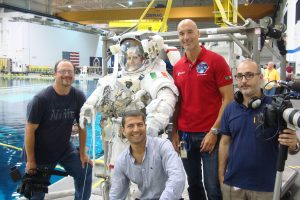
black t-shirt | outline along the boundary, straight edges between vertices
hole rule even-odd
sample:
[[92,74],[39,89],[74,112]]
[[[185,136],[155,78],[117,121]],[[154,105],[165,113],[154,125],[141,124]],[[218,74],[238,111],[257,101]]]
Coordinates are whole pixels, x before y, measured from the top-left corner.
[[52,86],[49,86],[37,94],[33,99],[28,105],[27,110],[27,118],[28,122],[35,124],[39,124],[35,134],[35,157],[37,164],[49,164],[58,162],[61,157],[62,157],[65,152],[71,149],[70,142],[69,144],[73,123],[75,119],[79,123],[79,117],[80,109],[85,101],[85,95],[81,91],[77,89],[72,87],[68,95],[62,96],[57,94]]

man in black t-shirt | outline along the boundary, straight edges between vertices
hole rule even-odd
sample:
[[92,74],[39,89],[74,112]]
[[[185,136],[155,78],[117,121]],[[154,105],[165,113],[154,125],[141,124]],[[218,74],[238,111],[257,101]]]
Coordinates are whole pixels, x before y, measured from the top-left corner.
[[[56,63],[54,70],[54,74],[55,80],[52,86],[50,86],[39,92],[28,105],[27,112],[27,121],[25,129],[26,172],[29,174],[35,174],[37,168],[41,169],[45,168],[52,169],[59,163],[66,171],[70,175],[74,178],[75,192],[75,199],[89,199],[91,194],[92,174],[92,164],[85,150],[86,140],[86,130],[79,128],[79,134],[80,146],[79,151],[74,147],[70,141],[71,132],[74,120],[79,121],[79,117],[80,109],[85,101],[85,95],[79,90],[71,86],[74,80],[74,66],[69,60],[61,60]],[[32,199],[44,199],[45,194],[42,192],[34,192]],[[51,176],[42,178],[49,180]]]

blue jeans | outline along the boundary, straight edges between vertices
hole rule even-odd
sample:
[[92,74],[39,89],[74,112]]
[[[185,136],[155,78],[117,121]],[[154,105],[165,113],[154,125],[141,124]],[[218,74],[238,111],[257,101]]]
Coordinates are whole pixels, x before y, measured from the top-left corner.
[[[82,168],[82,163],[81,163],[79,151],[75,148],[73,148],[73,150],[66,153],[58,162],[65,170],[68,174],[74,178],[75,195],[74,199],[77,200],[87,200],[89,199],[91,195],[92,185],[92,167],[90,164],[86,164],[84,168]],[[40,200],[44,199],[45,193],[41,192],[34,192],[32,197],[31,200]],[[54,169],[57,163],[53,163],[53,164],[42,165],[38,165],[38,168],[41,168]],[[45,180],[49,181],[50,177],[50,176],[46,177],[45,178],[44,176]]]
[[[188,190],[190,200],[206,200],[205,189],[209,200],[221,200],[222,198],[218,177],[218,155],[219,137],[213,151],[210,155],[208,152],[200,152],[200,145],[206,133],[191,133],[183,132],[179,131],[180,138],[184,140],[187,144],[187,158],[182,159],[183,163],[187,176],[189,185]],[[202,162],[203,164],[203,169],[205,190],[204,190],[202,178]]]

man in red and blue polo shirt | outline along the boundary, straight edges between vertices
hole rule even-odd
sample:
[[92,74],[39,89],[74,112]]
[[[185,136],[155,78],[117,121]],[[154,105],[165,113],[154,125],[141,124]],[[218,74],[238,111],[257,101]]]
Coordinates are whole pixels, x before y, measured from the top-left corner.
[[189,189],[188,187],[189,197],[191,200],[195,199],[199,200],[206,199],[202,181],[202,162],[203,164],[204,183],[208,199],[213,200],[222,199],[218,178],[218,131],[223,111],[226,106],[233,98],[232,76],[228,65],[222,56],[210,51],[199,45],[198,39],[200,34],[194,21],[188,19],[184,19],[178,25],[179,40],[185,51],[184,56],[175,64],[173,74],[176,86],[178,87],[180,94],[174,115],[174,121],[172,135],[172,142],[175,149],[179,152],[179,145],[183,163],[188,177]]

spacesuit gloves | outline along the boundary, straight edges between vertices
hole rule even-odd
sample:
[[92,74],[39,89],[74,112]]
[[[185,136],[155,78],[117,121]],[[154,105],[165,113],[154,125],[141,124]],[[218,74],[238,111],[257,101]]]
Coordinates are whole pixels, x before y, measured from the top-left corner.
[[90,105],[85,103],[82,107],[80,113],[80,117],[79,124],[82,129],[86,128],[85,127],[85,123],[91,123],[91,120],[95,117],[95,113],[96,113],[95,109],[93,105]]
[[139,110],[143,109],[145,106],[141,99],[146,93],[146,91],[144,90],[140,90],[138,91],[132,96],[132,100],[136,105]]
[[174,66],[181,58],[180,52],[178,51],[177,47],[173,46],[169,46],[166,44],[164,44],[163,48],[165,52],[166,53],[169,60],[172,66]]
[[154,120],[156,119],[146,119],[147,129],[147,135],[154,137],[157,137],[159,132],[159,124]]
[[153,42],[155,46],[159,51],[163,49],[164,44],[164,40],[161,36],[157,35],[153,35],[155,36],[152,36],[152,42]]

